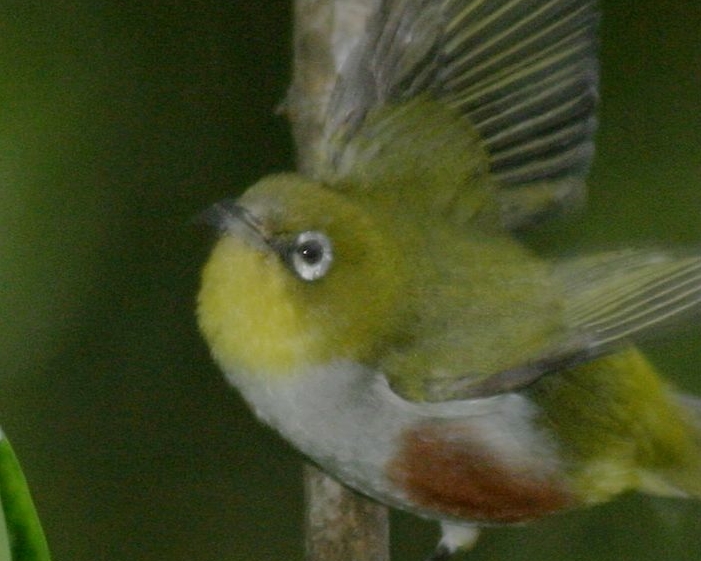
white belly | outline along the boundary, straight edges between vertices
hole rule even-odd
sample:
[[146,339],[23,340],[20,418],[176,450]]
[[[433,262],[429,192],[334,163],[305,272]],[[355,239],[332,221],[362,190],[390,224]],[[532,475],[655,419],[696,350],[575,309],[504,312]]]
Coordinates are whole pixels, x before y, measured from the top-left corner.
[[436,512],[424,512],[413,504],[388,476],[386,467],[397,455],[404,432],[419,425],[448,422],[464,424],[472,435],[478,435],[481,444],[504,464],[520,469],[527,463],[554,457],[551,443],[533,428],[534,408],[520,395],[508,394],[482,399],[432,403],[417,403],[404,400],[391,391],[383,376],[353,364],[343,362],[283,376],[229,375],[229,379],[241,392],[260,418],[326,471],[353,488],[391,505],[436,518]]

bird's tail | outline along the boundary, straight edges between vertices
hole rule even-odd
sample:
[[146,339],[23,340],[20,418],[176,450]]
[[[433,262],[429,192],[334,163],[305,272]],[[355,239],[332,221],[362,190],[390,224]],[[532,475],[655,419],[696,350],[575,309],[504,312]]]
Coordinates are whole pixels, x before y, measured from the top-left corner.
[[657,470],[655,474],[659,477],[656,484],[645,490],[654,494],[701,499],[701,399],[687,394],[676,394],[676,399],[680,407],[689,435],[690,444],[688,452],[683,462],[670,462],[670,467]]

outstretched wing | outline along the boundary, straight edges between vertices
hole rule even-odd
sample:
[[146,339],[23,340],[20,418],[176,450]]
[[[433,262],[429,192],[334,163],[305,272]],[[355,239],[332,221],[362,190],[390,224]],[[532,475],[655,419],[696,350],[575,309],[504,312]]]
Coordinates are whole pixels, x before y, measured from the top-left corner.
[[480,397],[517,390],[526,387],[545,375],[571,368],[617,350],[623,345],[649,339],[701,313],[701,255],[678,255],[673,253],[626,250],[573,259],[557,264],[554,274],[564,292],[564,315],[566,330],[558,342],[554,342],[552,348],[528,362],[485,377],[477,378],[470,376],[443,384],[438,383],[428,392],[432,401]]
[[505,223],[511,227],[521,226],[554,211],[566,209],[584,198],[584,181],[592,156],[598,81],[595,41],[597,18],[594,0],[382,0],[368,23],[366,34],[342,66],[329,106],[325,132],[326,157],[319,165],[318,176],[336,173],[350,141],[373,111],[389,104],[398,105],[423,95],[441,102],[460,113],[477,132],[489,156],[490,169],[501,188],[499,194]]
[[589,335],[590,346],[607,347],[630,338],[636,339],[645,338],[658,333],[660,329],[674,324],[698,312],[701,307],[701,257],[694,255],[677,255],[670,253],[627,250],[562,263],[556,271],[565,289],[567,321],[576,330]]

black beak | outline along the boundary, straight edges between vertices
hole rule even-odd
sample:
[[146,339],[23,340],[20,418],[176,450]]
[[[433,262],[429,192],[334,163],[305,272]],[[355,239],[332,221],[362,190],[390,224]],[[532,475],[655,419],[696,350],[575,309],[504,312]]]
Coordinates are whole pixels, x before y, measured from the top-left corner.
[[196,222],[208,225],[214,227],[221,233],[243,234],[247,238],[253,238],[268,244],[270,237],[266,232],[266,229],[258,218],[246,208],[237,203],[236,199],[226,199],[212,205],[196,217]]

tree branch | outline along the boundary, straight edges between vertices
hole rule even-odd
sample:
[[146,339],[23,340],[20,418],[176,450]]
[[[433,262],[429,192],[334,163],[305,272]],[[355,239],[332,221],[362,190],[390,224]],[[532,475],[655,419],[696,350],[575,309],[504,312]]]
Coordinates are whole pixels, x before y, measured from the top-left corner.
[[[297,168],[302,173],[312,170],[323,149],[321,136],[327,105],[338,69],[363,31],[367,15],[376,0],[295,0],[295,25],[293,81],[287,96],[286,111],[290,120],[297,149]],[[312,466],[305,466],[306,523],[305,536],[307,561],[389,561],[389,528],[387,508],[363,497],[341,485]]]
[[348,489],[313,466],[309,465],[304,467],[306,514],[305,535],[306,557],[307,561],[389,561],[389,528],[387,508]]
[[376,0],[296,0],[294,14],[294,46],[293,79],[287,98],[286,108],[292,127],[297,150],[297,165],[300,172],[308,172],[318,159],[321,149],[321,134],[329,98],[339,68],[356,42],[362,35],[368,15]]

